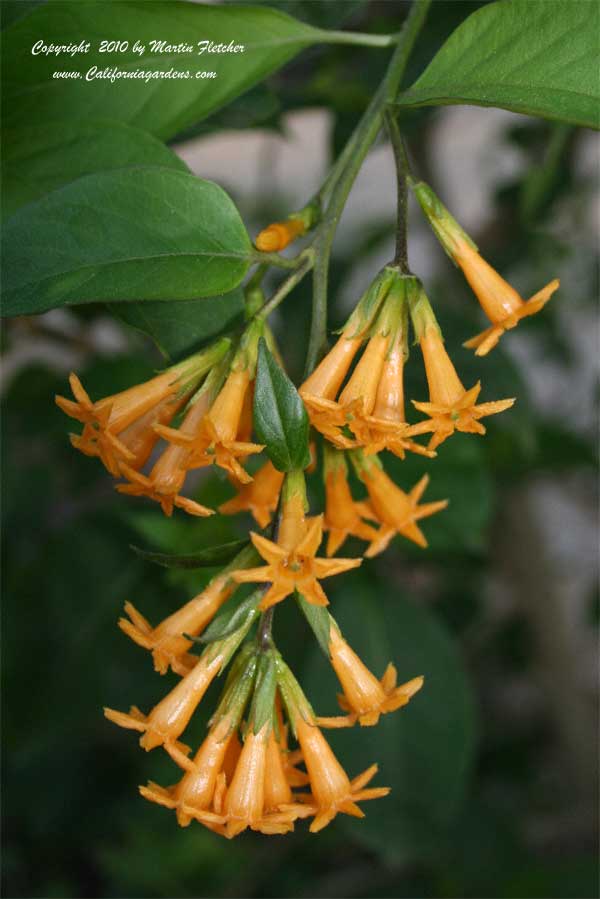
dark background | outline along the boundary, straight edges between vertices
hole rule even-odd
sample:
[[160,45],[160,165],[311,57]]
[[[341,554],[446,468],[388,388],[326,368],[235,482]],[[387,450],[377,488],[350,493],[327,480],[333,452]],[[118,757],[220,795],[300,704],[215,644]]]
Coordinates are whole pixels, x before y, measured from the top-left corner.
[[[3,634],[4,895],[11,897],[592,897],[597,895],[597,709],[595,651],[598,617],[595,536],[595,332],[597,195],[588,133],[539,121],[480,110],[506,153],[519,152],[518,170],[483,186],[476,167],[465,173],[462,190],[478,195],[485,211],[474,237],[484,255],[528,296],[557,275],[563,287],[542,314],[525,322],[482,362],[460,347],[482,321],[462,276],[416,228],[414,252],[465,386],[483,378],[485,400],[517,395],[515,409],[491,421],[486,439],[456,435],[427,467],[417,457],[388,467],[405,488],[427,469],[433,479],[426,498],[450,497],[450,509],[425,524],[431,547],[426,553],[397,540],[385,555],[342,578],[332,591],[333,608],[353,646],[379,674],[391,658],[404,678],[426,674],[426,687],[407,710],[387,718],[375,729],[337,733],[331,740],[352,777],[373,761],[381,763],[377,783],[394,786],[390,798],[366,805],[364,822],[340,818],[316,837],[300,822],[294,835],[274,839],[247,833],[230,843],[195,825],[182,831],[171,814],[139,798],[136,785],[150,779],[170,784],[175,769],[159,752],[141,753],[134,736],[105,722],[101,706],[150,708],[166,691],[146,656],[115,628],[124,601],[130,599],[154,624],[201,588],[205,574],[169,572],[138,560],[129,544],[182,551],[244,535],[249,519],[167,520],[145,503],[118,496],[101,466],[70,449],[67,421],[53,403],[55,392],[66,393],[68,371],[75,367],[95,399],[150,376],[161,359],[148,340],[109,320],[105,309],[93,306],[7,322],[4,329],[3,460],[4,607]],[[210,140],[218,128],[237,129],[241,160],[249,127],[279,130],[288,111],[325,108],[333,114],[332,152],[339,150],[382,76],[387,52],[322,47],[309,52],[202,125],[199,141]],[[332,272],[331,327],[337,326],[393,246],[393,220],[386,214],[336,243]],[[334,714],[334,681],[291,603],[276,616],[276,640],[322,714]],[[281,8],[317,25],[392,32],[407,8],[401,3],[287,2]],[[404,122],[416,171],[436,186],[436,176],[454,162],[440,141],[462,122],[452,110],[415,112]],[[309,279],[285,303],[274,324],[289,371],[299,378],[308,329]],[[452,29],[480,3],[437,2],[406,77],[409,84]],[[250,234],[289,209],[289,185],[259,182],[253,198],[238,200]],[[212,474],[196,487],[200,501],[210,504],[232,495],[226,480]],[[426,398],[418,349],[407,368],[407,397]],[[209,694],[191,731],[199,737],[215,696]],[[314,509],[323,501],[318,474],[310,482]]]

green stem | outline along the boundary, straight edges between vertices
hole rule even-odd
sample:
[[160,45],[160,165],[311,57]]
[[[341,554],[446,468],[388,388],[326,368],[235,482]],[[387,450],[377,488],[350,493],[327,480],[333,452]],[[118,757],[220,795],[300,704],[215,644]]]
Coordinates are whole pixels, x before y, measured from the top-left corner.
[[265,320],[291,291],[304,277],[312,268],[314,255],[311,250],[302,252],[302,263],[299,268],[286,278],[272,296],[261,308],[257,314]]
[[410,274],[408,262],[407,232],[408,222],[408,187],[407,180],[410,170],[406,149],[396,117],[388,111],[385,115],[387,129],[389,134],[394,156],[397,180],[397,214],[396,251],[393,264],[397,266],[402,274]]
[[348,196],[363,162],[381,127],[385,105],[395,98],[411,52],[432,0],[415,0],[401,33],[395,50],[383,81],[364,114],[351,139],[353,150],[342,173],[331,191],[331,197],[324,219],[315,236],[315,258],[313,278],[314,290],[311,329],[305,369],[305,377],[313,370],[326,347],[328,274],[331,251],[337,227]]
[[299,254],[294,257],[290,258],[283,257],[277,253],[268,253],[256,251],[250,255],[250,264],[264,264],[280,268],[294,270],[302,263],[302,254]]

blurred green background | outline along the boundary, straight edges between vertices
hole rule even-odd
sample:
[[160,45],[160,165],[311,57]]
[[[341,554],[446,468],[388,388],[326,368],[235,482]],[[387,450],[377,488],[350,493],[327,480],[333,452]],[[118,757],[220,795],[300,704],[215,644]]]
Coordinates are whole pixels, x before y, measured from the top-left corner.
[[[173,815],[140,799],[136,787],[150,778],[166,785],[175,780],[175,768],[160,752],[142,753],[134,736],[105,722],[101,706],[150,708],[167,690],[145,653],[120,634],[115,623],[127,599],[155,624],[200,590],[210,573],[165,571],[135,557],[129,544],[179,552],[245,535],[250,519],[164,519],[153,506],[117,495],[101,465],[75,452],[68,443],[69,424],[52,400],[67,389],[67,373],[74,368],[97,399],[151,375],[161,358],[150,342],[94,305],[6,322],[3,338],[4,627],[3,632],[4,896],[17,897],[589,897],[597,896],[597,703],[595,662],[598,614],[594,437],[597,388],[595,302],[598,294],[595,228],[598,220],[597,147],[589,133],[492,110],[453,108],[412,113],[404,124],[416,173],[430,181],[472,235],[485,256],[528,297],[555,276],[562,288],[542,314],[525,322],[482,362],[460,346],[481,327],[477,304],[414,211],[410,250],[414,271],[423,279],[440,319],[451,354],[467,387],[481,377],[485,400],[517,395],[515,409],[491,421],[486,439],[456,435],[430,464],[417,457],[385,464],[401,486],[409,488],[425,470],[432,476],[426,499],[450,498],[448,510],[425,523],[429,551],[396,541],[385,555],[338,579],[331,592],[333,610],[355,650],[380,674],[391,659],[404,679],[424,673],[427,685],[409,707],[372,728],[334,733],[331,741],[351,777],[376,760],[379,783],[393,786],[391,797],[367,805],[363,822],[340,817],[317,837],[300,822],[294,835],[276,838],[247,833],[230,843],[197,826],[180,830]],[[338,152],[381,78],[387,54],[355,48],[317,48],[306,53],[176,144],[193,171],[221,182],[237,203],[251,233],[302,203],[315,187],[310,159]],[[361,174],[334,250],[330,325],[337,328],[374,273],[392,256],[394,185],[389,149],[381,142]],[[335,681],[300,615],[290,602],[276,615],[275,638],[321,714],[335,714]],[[313,24],[376,32],[394,31],[407,6],[398,2],[299,2],[273,4]],[[289,297],[273,322],[289,372],[299,379],[308,330],[309,279]],[[453,28],[480,3],[436,2],[406,79],[410,82]],[[225,478],[210,473],[195,484],[199,501],[211,505],[233,494]],[[417,350],[407,366],[407,396],[424,399],[427,391]],[[216,694],[205,698],[189,739],[199,739]],[[323,493],[318,474],[310,482],[314,510],[321,506]]]

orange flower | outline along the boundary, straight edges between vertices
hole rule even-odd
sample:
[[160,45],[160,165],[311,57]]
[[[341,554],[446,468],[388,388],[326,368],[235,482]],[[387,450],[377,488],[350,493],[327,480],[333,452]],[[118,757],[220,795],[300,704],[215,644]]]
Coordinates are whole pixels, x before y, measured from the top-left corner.
[[[121,465],[121,471],[130,483],[117,485],[116,489],[123,494],[146,497],[159,503],[165,515],[171,516],[175,506],[193,515],[202,517],[214,514],[212,510],[186,497],[180,496],[179,492],[183,487],[189,467],[190,448],[173,442],[161,454],[148,476],[144,475],[125,465]],[[210,407],[212,379],[209,377],[198,397],[193,400],[178,430],[174,432],[183,438],[197,433]],[[162,434],[163,430],[160,426],[156,426],[156,431]],[[165,429],[169,432],[173,429]]]
[[362,342],[362,337],[349,337],[350,330],[347,326],[342,335],[333,347],[298,390],[305,404],[312,425],[331,441],[342,448],[354,446],[354,441],[343,437],[338,429],[345,424],[345,415],[334,400]]
[[231,343],[224,338],[208,350],[195,355],[146,382],[93,403],[77,376],[72,372],[69,378],[75,401],[57,395],[54,400],[62,411],[84,424],[82,435],[71,435],[71,444],[87,455],[99,457],[110,473],[118,477],[123,463],[136,470],[146,462],[158,438],[153,425],[168,423],[181,407],[206,371],[224,355]]
[[347,466],[342,452],[331,449],[325,445],[324,472],[325,479],[326,501],[324,524],[324,529],[329,531],[327,547],[327,556],[332,556],[345,541],[347,537],[351,535],[370,542],[377,537],[377,531],[361,519],[362,504],[353,501],[347,478]]
[[367,455],[388,450],[403,460],[406,450],[432,458],[436,454],[405,436],[410,427],[405,421],[403,375],[405,360],[405,352],[400,341],[396,341],[385,358],[380,374],[374,406],[371,415],[365,416],[350,426]]
[[[107,718],[122,727],[143,732],[139,744],[147,751],[164,744],[175,743],[185,728],[211,682],[223,668],[224,657],[219,653],[215,655],[203,655],[194,667],[164,699],[146,716],[137,707],[132,706],[128,715],[105,707],[104,712]],[[188,752],[189,748],[179,745],[183,752]]]
[[511,407],[515,403],[515,398],[475,405],[481,389],[480,382],[467,391],[462,384],[445,349],[442,337],[436,325],[429,325],[420,336],[419,340],[424,360],[429,390],[429,402],[412,401],[416,409],[430,416],[429,420],[420,423],[410,428],[411,435],[433,431],[429,445],[429,449],[435,449],[457,430],[466,433],[486,434],[486,429],[479,419],[487,416],[499,413]]
[[290,217],[287,221],[273,223],[259,233],[255,241],[255,245],[258,250],[262,252],[280,252],[298,237],[303,235],[307,230],[304,222],[301,217]]
[[152,628],[146,620],[129,602],[125,604],[125,611],[130,620],[122,617],[119,621],[119,627],[137,644],[152,651],[155,670],[164,675],[170,666],[174,672],[185,676],[198,659],[187,652],[193,644],[184,634],[195,636],[201,633],[220,608],[238,587],[231,577],[231,572],[233,568],[247,563],[255,558],[254,550],[244,549],[226,569],[212,580],[203,591],[161,622],[157,627]]
[[430,478],[425,474],[408,494],[401,490],[385,473],[377,457],[372,456],[366,457],[359,453],[352,453],[351,457],[358,475],[367,488],[369,500],[364,508],[376,520],[382,524],[378,537],[367,550],[365,554],[369,558],[383,552],[397,532],[424,548],[428,545],[424,535],[416,523],[420,519],[433,515],[447,506],[448,500],[437,501],[419,506],[419,501],[425,490]]
[[235,514],[242,511],[249,510],[261,528],[266,527],[276,509],[283,480],[284,474],[276,469],[268,460],[257,472],[250,484],[242,486],[237,495],[220,506],[218,511],[222,514]]
[[192,760],[175,748],[166,746],[175,761],[186,771],[179,783],[165,789],[152,781],[138,789],[144,798],[168,808],[175,809],[178,823],[185,828],[198,814],[204,824],[222,825],[223,817],[211,810],[217,792],[217,805],[219,805],[218,791],[223,792],[225,785],[224,771],[229,748],[237,743],[235,728],[230,716],[225,716],[212,728]]
[[332,619],[330,627],[329,649],[330,659],[344,692],[338,698],[341,708],[349,712],[348,718],[318,718],[317,723],[322,726],[338,727],[353,724],[357,719],[362,726],[371,726],[378,723],[380,715],[397,710],[407,704],[413,696],[423,685],[423,677],[417,677],[397,688],[397,670],[390,662],[380,682],[370,671],[343,638]]
[[261,451],[265,446],[238,440],[237,436],[242,416],[246,394],[250,386],[250,373],[248,369],[231,371],[224,385],[196,433],[192,434],[169,428],[161,428],[159,433],[174,445],[188,451],[187,468],[191,469],[214,464],[224,469],[243,484],[249,483],[252,479],[239,463],[238,459]]
[[364,813],[356,803],[386,796],[390,791],[388,787],[364,789],[378,770],[378,765],[373,765],[351,781],[335,756],[322,733],[315,723],[307,721],[299,713],[295,721],[296,732],[310,780],[311,793],[305,796],[301,794],[296,795],[298,802],[282,809],[301,816],[314,815],[314,819],[310,827],[311,832],[316,833],[329,824],[339,812],[356,817],[364,817]]
[[255,582],[271,584],[259,606],[262,611],[280,602],[296,590],[309,602],[316,605],[328,605],[328,600],[318,580],[349,570],[361,564],[362,559],[326,559],[314,557],[322,539],[323,515],[310,519],[305,519],[305,487],[302,471],[288,473],[284,482],[282,509],[277,543],[251,532],[252,543],[268,565],[234,572],[232,576],[238,583]]
[[[133,705],[128,714],[105,708],[105,716],[121,727],[142,732],[140,745],[148,751],[162,744],[174,744],[186,727],[192,715],[212,681],[222,672],[248,632],[258,614],[257,607],[258,595],[255,600],[248,598],[248,606],[243,619],[235,631],[220,639],[216,639],[208,645],[192,669],[186,674],[172,691],[146,716]],[[180,749],[185,752],[189,751],[186,747],[179,745]]]
[[523,300],[516,290],[503,279],[479,254],[476,246],[439,200],[429,186],[422,182],[412,186],[419,202],[444,248],[448,254],[462,270],[493,326],[463,344],[469,348],[475,348],[476,355],[484,356],[496,345],[505,331],[514,328],[521,319],[537,313],[544,307],[560,284],[558,278],[552,281],[527,301]]

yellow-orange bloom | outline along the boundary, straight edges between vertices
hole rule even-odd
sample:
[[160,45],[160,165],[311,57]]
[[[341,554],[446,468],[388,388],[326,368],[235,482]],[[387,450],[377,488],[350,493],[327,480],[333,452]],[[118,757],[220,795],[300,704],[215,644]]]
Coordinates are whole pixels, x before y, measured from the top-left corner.
[[429,449],[435,449],[457,430],[466,433],[486,434],[486,430],[480,419],[487,416],[499,413],[511,407],[516,402],[514,398],[477,405],[476,402],[481,389],[480,381],[467,392],[459,378],[453,364],[445,349],[443,339],[436,324],[430,324],[424,328],[419,340],[423,356],[429,389],[429,402],[412,401],[415,408],[427,414],[431,418],[410,428],[409,433],[414,434],[433,432],[429,445]]
[[338,429],[345,424],[345,414],[335,402],[335,398],[362,343],[362,337],[350,336],[350,329],[346,328],[343,334],[313,372],[299,388],[299,392],[305,404],[312,425],[325,436],[341,448],[348,448],[354,445],[354,441],[343,436]]
[[170,666],[176,673],[185,676],[197,662],[197,657],[189,654],[189,650],[193,643],[182,635],[196,636],[201,633],[222,605],[231,595],[237,586],[232,580],[229,573],[223,573],[212,580],[202,593],[196,596],[153,629],[148,622],[129,602],[125,604],[125,611],[129,618],[121,618],[118,623],[120,628],[136,643],[152,652],[155,670],[164,675]]
[[298,713],[295,723],[296,731],[310,780],[311,793],[307,795],[297,794],[298,803],[283,808],[299,816],[314,815],[314,819],[310,827],[311,832],[316,833],[329,824],[339,812],[356,817],[364,817],[364,813],[356,803],[382,797],[390,792],[388,787],[364,789],[378,770],[377,765],[373,765],[351,781],[335,756],[323,734],[314,723],[309,723]]
[[271,584],[259,606],[263,611],[286,598],[296,590],[310,603],[317,605],[328,605],[328,600],[319,580],[360,566],[362,559],[327,559],[314,557],[322,540],[323,515],[306,520],[304,511],[305,501],[303,489],[284,498],[277,543],[251,532],[252,543],[268,565],[234,572],[233,577],[238,583],[255,582]]
[[[171,516],[175,506],[193,515],[203,517],[213,514],[213,510],[179,494],[183,487],[189,468],[190,448],[181,442],[168,445],[156,462],[148,477],[126,465],[121,465],[121,473],[128,479],[128,483],[117,485],[116,489],[122,493],[135,496],[144,496],[159,503],[165,515]],[[211,394],[209,390],[203,390],[198,398],[192,402],[178,430],[174,431],[181,439],[193,436],[197,433],[203,422],[210,406]],[[155,430],[163,435],[161,426],[156,426]],[[169,433],[173,430],[168,428]]]
[[501,277],[480,255],[476,246],[443,205],[428,185],[422,182],[412,185],[416,196],[445,250],[461,269],[493,326],[464,343],[465,347],[475,349],[476,355],[484,356],[496,345],[505,331],[513,328],[524,318],[535,314],[543,308],[560,285],[559,279],[554,279],[527,301],[523,300],[516,290]]
[[343,689],[343,694],[337,697],[341,708],[349,713],[348,718],[318,718],[317,722],[322,726],[344,726],[358,720],[362,726],[371,726],[377,724],[380,715],[394,711],[406,705],[423,684],[423,677],[419,676],[400,686],[396,686],[397,680],[397,671],[393,664],[389,664],[381,680],[377,679],[345,641],[336,626],[332,623],[330,629],[329,650],[331,662]]
[[[193,818],[198,816],[203,824],[219,826],[223,824],[223,817],[212,810],[216,791],[224,790],[226,779],[227,758],[230,747],[239,752],[239,744],[234,725],[229,716],[225,716],[212,728],[192,760],[175,748],[167,747],[175,761],[186,771],[179,783],[165,789],[152,781],[146,786],[140,786],[140,793],[144,798],[168,808],[175,809],[178,822],[181,826],[187,826]],[[217,794],[217,806],[220,799]]]
[[255,245],[258,250],[262,252],[280,252],[298,237],[306,233],[306,226],[301,217],[291,217],[285,221],[273,223],[259,233],[255,241]]
[[367,455],[387,450],[403,459],[407,450],[432,458],[436,454],[407,437],[409,427],[405,419],[403,375],[405,360],[405,354],[403,346],[398,340],[391,348],[384,359],[380,372],[375,399],[371,414],[362,416],[349,425]]
[[355,502],[352,497],[347,477],[347,467],[342,455],[335,450],[326,449],[325,462],[325,480],[326,502],[323,527],[329,532],[327,547],[327,556],[332,556],[338,550],[348,537],[352,535],[369,542],[377,538],[377,530],[362,520],[363,504]]
[[241,483],[249,483],[252,479],[239,463],[238,459],[261,451],[264,446],[237,439],[246,397],[251,381],[249,369],[232,370],[218,395],[195,433],[186,433],[182,429],[160,428],[159,433],[174,445],[188,451],[186,463],[188,469],[202,467],[214,464],[224,469]]
[[446,508],[448,501],[444,500],[418,505],[429,481],[428,475],[424,475],[408,494],[401,490],[386,474],[376,458],[370,457],[352,456],[358,475],[368,490],[369,500],[364,507],[367,512],[382,525],[377,538],[364,553],[368,557],[372,557],[384,551],[396,532],[424,548],[428,545],[426,539],[416,522]]
[[515,289],[500,276],[465,239],[457,238],[452,256],[461,268],[487,316],[493,325],[464,343],[465,347],[475,349],[476,355],[483,356],[495,347],[506,330],[515,328],[522,319],[535,314],[543,308],[561,284],[556,278],[525,302]]
[[269,460],[256,473],[251,483],[241,486],[237,495],[220,506],[219,513],[228,515],[249,510],[260,527],[264,528],[270,521],[273,513],[276,509],[284,477],[283,473],[277,470]]
[[[104,712],[106,717],[121,727],[141,731],[140,745],[148,751],[158,746],[169,743],[176,743],[210,684],[220,671],[225,660],[221,653],[211,655],[203,655],[192,669],[179,683],[148,715],[144,715],[137,707],[132,706],[128,714],[106,708]],[[190,751],[187,747],[179,745],[183,752]]]
[[134,469],[141,468],[147,460],[158,438],[153,426],[169,422],[189,396],[189,389],[182,391],[180,375],[171,369],[144,383],[93,403],[77,376],[71,372],[69,380],[75,401],[59,396],[55,396],[56,403],[63,412],[84,424],[82,435],[70,435],[71,444],[86,455],[99,457],[106,468],[115,477],[119,477],[121,466],[125,463]]

